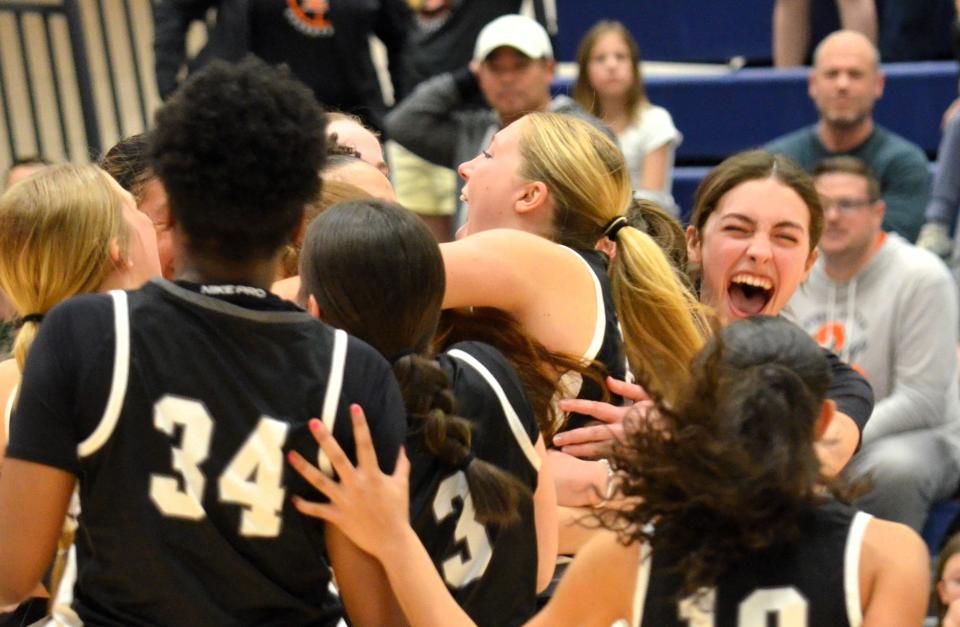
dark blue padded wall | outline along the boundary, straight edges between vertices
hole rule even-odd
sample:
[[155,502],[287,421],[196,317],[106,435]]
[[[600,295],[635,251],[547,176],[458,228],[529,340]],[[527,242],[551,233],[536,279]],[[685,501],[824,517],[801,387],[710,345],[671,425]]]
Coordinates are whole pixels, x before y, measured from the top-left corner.
[[[807,93],[807,69],[781,70],[747,68],[738,72],[720,76],[652,77],[646,81],[650,100],[670,111],[678,128],[684,135],[684,141],[677,151],[678,163],[694,163],[715,162],[738,150],[760,145],[788,131],[813,123],[816,119],[816,111]],[[884,97],[876,104],[875,120],[918,144],[930,155],[935,154],[940,138],[940,117],[947,106],[957,95],[957,64],[953,62],[922,62],[885,65],[886,85]]]
[[559,31],[557,39],[557,58],[563,61],[574,61],[579,40],[590,27],[601,19],[612,19],[624,22],[639,42],[644,58],[657,61],[724,62],[736,56],[743,56],[752,61],[768,61],[771,56],[771,17],[774,0],[738,0],[734,2],[719,2],[715,0],[599,0],[585,2],[581,0],[557,0]]

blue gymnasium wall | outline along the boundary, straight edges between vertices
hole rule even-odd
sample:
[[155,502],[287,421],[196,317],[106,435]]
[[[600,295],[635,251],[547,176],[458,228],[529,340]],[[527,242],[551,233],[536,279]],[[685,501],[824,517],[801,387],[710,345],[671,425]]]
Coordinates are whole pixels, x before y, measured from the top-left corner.
[[584,0],[557,0],[559,31],[557,38],[557,57],[565,62],[574,60],[579,39],[596,22],[602,19],[615,19],[625,23],[639,42],[643,56],[646,60],[697,62],[722,62],[738,55],[756,61],[770,60],[771,51],[771,19],[774,0]]

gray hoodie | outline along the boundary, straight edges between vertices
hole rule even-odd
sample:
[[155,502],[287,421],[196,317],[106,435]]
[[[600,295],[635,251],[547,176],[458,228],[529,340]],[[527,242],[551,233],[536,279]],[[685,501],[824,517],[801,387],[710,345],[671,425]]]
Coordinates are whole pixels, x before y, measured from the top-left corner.
[[862,372],[872,385],[877,402],[863,433],[864,444],[895,433],[919,429],[940,429],[947,435],[956,455],[960,458],[960,398],[957,357],[958,299],[956,286],[943,262],[931,253],[913,246],[895,234],[889,233],[880,249],[861,272],[846,284],[835,283],[826,275],[823,256],[816,263],[808,281],[800,287],[789,303],[790,316],[824,346],[832,349],[845,361]]

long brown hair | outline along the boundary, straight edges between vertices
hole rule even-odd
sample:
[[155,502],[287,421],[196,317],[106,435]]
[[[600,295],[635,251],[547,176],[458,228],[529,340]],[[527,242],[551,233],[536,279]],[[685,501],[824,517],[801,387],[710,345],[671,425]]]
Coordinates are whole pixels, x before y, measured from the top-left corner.
[[617,21],[603,20],[594,25],[581,40],[577,51],[578,74],[573,87],[572,97],[582,108],[601,120],[604,114],[595,90],[589,79],[589,66],[594,47],[602,36],[611,33],[619,35],[627,46],[633,71],[633,80],[625,95],[626,99],[625,107],[631,124],[637,119],[641,106],[648,102],[640,66],[641,57],[638,44],[625,25]]
[[747,181],[771,178],[790,188],[800,196],[810,213],[810,251],[815,250],[823,230],[823,208],[811,177],[794,161],[783,155],[757,149],[740,152],[728,158],[712,169],[697,187],[690,223],[698,233],[702,233],[704,226],[724,195],[733,188]]
[[445,286],[445,269],[437,242],[420,218],[397,204],[369,199],[337,203],[318,216],[308,229],[301,255],[300,272],[305,293],[314,297],[326,321],[366,341],[392,362],[411,420],[410,431],[422,437],[425,447],[440,461],[465,473],[479,523],[509,524],[518,520],[520,499],[530,496],[528,488],[512,475],[482,460],[472,458],[470,422],[456,415],[456,403],[447,376],[433,358],[432,344],[438,323]]

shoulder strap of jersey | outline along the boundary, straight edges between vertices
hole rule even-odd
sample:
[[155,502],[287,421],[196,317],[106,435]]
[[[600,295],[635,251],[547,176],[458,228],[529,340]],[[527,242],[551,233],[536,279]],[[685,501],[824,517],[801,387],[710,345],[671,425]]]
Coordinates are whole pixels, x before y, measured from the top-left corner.
[[563,246],[567,250],[581,261],[587,269],[594,285],[597,313],[593,337],[591,343],[585,352],[583,356],[588,361],[594,359],[602,347],[606,329],[606,311],[601,284],[593,268],[587,260],[573,249]]
[[462,361],[470,366],[480,374],[492,389],[497,397],[512,433],[518,444],[533,468],[539,472],[541,461],[534,444],[530,441],[518,415],[510,403],[501,385],[490,371],[475,357],[460,349],[451,349],[447,354]]
[[111,387],[104,413],[98,425],[88,437],[78,445],[78,457],[87,457],[99,450],[111,436],[119,418],[125,397],[129,375],[130,353],[130,326],[127,293],[119,290],[109,292],[113,302],[115,335],[115,347]]
[[[338,329],[334,333],[334,338],[330,369],[321,416],[321,420],[330,433],[333,433],[334,426],[342,388],[348,337],[345,331]],[[332,477],[333,473],[332,465],[327,455],[320,449],[318,453],[318,465],[321,471]]]
[[19,384],[16,384],[11,390],[5,407],[3,416],[4,426],[4,432],[8,440],[10,436],[10,426],[12,413],[19,390]]
[[860,592],[859,571],[862,544],[866,528],[872,516],[863,512],[858,511],[854,515],[848,532],[844,555],[844,591],[846,603],[848,622],[851,627],[858,627],[862,624],[863,618]]
[[631,627],[640,627],[643,620],[643,614],[648,588],[652,564],[652,554],[649,542],[642,542],[639,552],[639,560],[634,592]]

